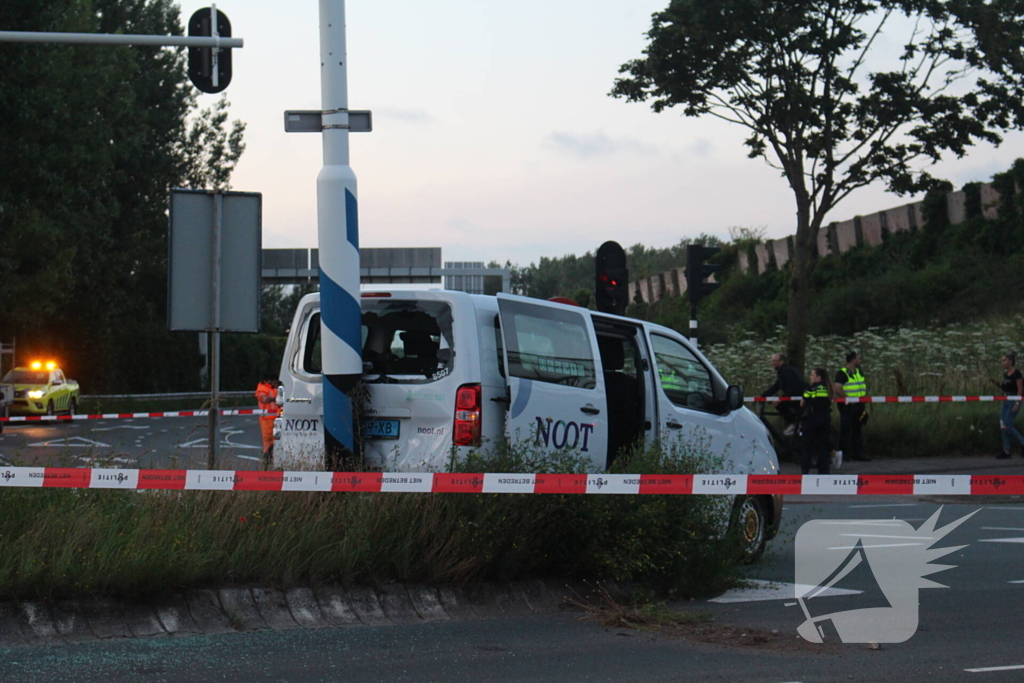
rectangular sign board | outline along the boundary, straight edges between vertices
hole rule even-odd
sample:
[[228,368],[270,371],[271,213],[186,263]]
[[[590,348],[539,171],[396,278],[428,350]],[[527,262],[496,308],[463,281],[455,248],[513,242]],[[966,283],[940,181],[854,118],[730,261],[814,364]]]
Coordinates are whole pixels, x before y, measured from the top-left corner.
[[[261,194],[244,192],[216,192],[204,190],[172,189],[170,200],[168,326],[171,331],[259,332],[260,328],[261,278]],[[220,197],[219,217],[217,207],[218,193]],[[215,300],[215,287],[219,294]]]

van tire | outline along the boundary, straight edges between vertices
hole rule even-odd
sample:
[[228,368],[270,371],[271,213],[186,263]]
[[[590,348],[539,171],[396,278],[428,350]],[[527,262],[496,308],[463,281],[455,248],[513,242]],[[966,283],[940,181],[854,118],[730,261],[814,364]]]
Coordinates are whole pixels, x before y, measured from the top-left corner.
[[54,404],[52,400],[47,402],[46,413],[47,416],[55,416],[55,411]]
[[757,496],[744,496],[736,501],[733,516],[733,531],[737,539],[743,562],[748,565],[757,562],[763,554],[766,546],[768,531],[768,519],[764,502]]
[[67,412],[68,416],[75,416],[77,409],[77,403],[76,398],[72,397],[69,402],[68,410]]

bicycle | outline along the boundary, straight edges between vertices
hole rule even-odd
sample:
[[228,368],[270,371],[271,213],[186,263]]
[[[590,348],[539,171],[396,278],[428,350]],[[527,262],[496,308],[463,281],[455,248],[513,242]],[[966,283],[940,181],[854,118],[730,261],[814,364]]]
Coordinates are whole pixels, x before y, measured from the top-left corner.
[[[783,417],[779,410],[771,411],[767,410],[775,402],[760,402],[758,406],[757,415],[768,431],[780,462],[786,460],[799,465],[801,461],[801,448],[799,430],[795,429],[791,435],[779,430],[770,418],[775,417]],[[842,465],[838,449],[840,443],[838,429],[831,422],[829,428],[832,447],[832,462],[834,470],[839,470]]]

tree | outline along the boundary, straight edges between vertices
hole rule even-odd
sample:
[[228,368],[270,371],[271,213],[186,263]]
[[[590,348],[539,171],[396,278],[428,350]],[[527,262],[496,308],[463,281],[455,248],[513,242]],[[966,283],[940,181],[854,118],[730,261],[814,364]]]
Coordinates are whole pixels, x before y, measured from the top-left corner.
[[[0,47],[0,121],[0,283],[0,335],[18,338],[19,361],[31,353],[59,359],[70,375],[81,381],[85,392],[181,390],[198,383],[199,352],[193,335],[170,334],[166,329],[167,274],[167,200],[169,188],[183,185],[189,158],[217,159],[215,178],[226,180],[241,148],[241,133],[202,135],[194,147],[187,142],[189,114],[196,108],[194,92],[186,76],[184,50],[177,48],[2,43]],[[182,35],[178,5],[168,0],[4,0],[4,30]],[[224,127],[226,104],[197,120],[207,129]],[[225,142],[220,158],[206,152],[221,140]]]
[[230,133],[226,128],[229,103],[225,94],[211,107],[202,110],[192,121],[182,142],[181,152],[185,165],[184,172],[185,184],[190,188],[225,190],[230,189],[230,177],[245,148],[243,137],[246,124],[238,120],[232,121]]
[[[622,65],[610,96],[636,102],[651,100],[655,112],[679,106],[687,117],[711,115],[747,128],[749,158],[761,157],[782,173],[793,191],[797,212],[794,256],[790,264],[787,350],[793,363],[802,368],[812,300],[811,279],[817,260],[817,235],[827,214],[855,189],[883,180],[891,191],[900,195],[928,190],[937,182],[924,168],[950,152],[960,157],[979,140],[999,144],[1002,132],[1024,125],[1024,32],[1024,0],[672,0],[666,10],[654,14],[645,56]],[[899,51],[888,48],[898,37]]]

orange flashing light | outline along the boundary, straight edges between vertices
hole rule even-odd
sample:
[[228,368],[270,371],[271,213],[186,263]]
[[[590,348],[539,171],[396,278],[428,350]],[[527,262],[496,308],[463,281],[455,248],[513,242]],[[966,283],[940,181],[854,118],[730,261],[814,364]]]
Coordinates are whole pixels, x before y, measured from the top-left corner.
[[35,361],[31,363],[31,369],[34,370],[38,370],[42,368],[42,363],[39,361]]
[[47,370],[53,370],[56,368],[56,364],[54,361],[50,361],[46,363],[46,366]]

